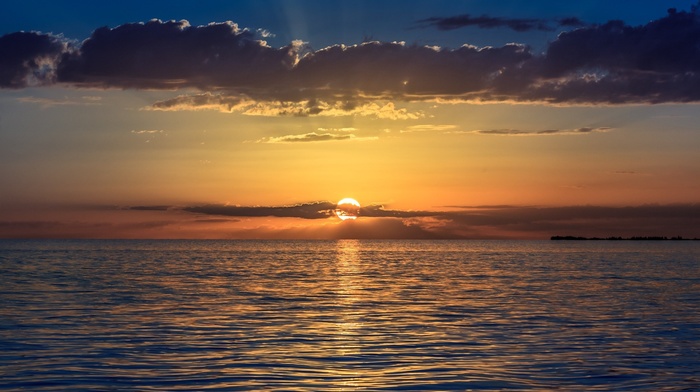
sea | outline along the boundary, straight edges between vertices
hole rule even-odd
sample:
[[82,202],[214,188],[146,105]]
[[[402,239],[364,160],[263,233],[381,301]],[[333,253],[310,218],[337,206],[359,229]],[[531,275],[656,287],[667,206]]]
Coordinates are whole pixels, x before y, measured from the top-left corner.
[[357,390],[458,391],[481,390],[592,391],[700,391],[700,241],[395,241],[341,240],[337,241],[115,240],[0,240],[0,390],[5,391],[348,391]]

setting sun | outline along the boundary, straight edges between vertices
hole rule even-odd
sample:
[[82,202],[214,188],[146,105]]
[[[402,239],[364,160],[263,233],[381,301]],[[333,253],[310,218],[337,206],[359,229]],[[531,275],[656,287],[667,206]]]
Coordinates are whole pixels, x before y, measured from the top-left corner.
[[339,201],[334,212],[342,220],[354,220],[359,216],[360,206],[359,202],[354,199],[350,198],[345,198]]

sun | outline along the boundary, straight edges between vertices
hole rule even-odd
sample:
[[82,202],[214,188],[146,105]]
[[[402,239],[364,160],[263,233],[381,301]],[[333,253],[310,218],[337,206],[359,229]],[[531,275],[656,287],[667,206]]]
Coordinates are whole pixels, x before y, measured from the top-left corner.
[[359,215],[360,210],[360,206],[359,202],[354,199],[350,198],[344,198],[338,202],[336,208],[333,212],[342,220],[352,220],[356,219]]

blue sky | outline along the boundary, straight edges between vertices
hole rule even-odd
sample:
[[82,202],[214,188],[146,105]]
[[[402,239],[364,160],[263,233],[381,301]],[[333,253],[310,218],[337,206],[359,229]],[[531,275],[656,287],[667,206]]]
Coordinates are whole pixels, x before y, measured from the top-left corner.
[[554,38],[556,33],[543,33],[523,34],[502,29],[480,30],[476,28],[467,28],[449,32],[443,32],[412,28],[416,20],[432,16],[443,17],[465,14],[518,18],[556,18],[575,16],[589,23],[601,23],[618,18],[631,25],[640,25],[664,15],[669,7],[687,11],[694,2],[690,0],[614,2],[604,0],[566,1],[543,0],[537,1],[493,1],[483,0],[451,1],[447,0],[419,1],[394,0],[390,1],[325,1],[321,0],[305,1],[266,0],[246,1],[124,1],[114,2],[40,1],[27,2],[19,1],[6,2],[0,15],[0,33],[19,31],[39,31],[63,34],[68,38],[84,40],[98,27],[105,26],[113,27],[130,22],[144,22],[154,18],[165,20],[188,20],[193,26],[230,20],[243,27],[268,30],[276,36],[269,40],[273,45],[282,46],[295,39],[307,41],[316,48],[342,43],[348,44],[359,43],[366,37],[383,41],[394,41],[455,47],[467,43],[479,46],[490,45],[499,46],[509,42],[523,42],[538,46]]

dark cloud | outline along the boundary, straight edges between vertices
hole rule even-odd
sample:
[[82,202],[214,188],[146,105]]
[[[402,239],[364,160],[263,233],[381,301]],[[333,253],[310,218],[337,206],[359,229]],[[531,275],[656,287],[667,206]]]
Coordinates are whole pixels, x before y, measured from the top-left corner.
[[[362,115],[366,113],[382,113],[388,118],[413,118],[385,102],[432,100],[479,102],[532,102],[554,104],[614,104],[700,101],[700,12],[695,6],[690,12],[670,10],[668,15],[640,26],[629,26],[618,20],[563,32],[539,55],[523,44],[478,48],[467,45],[454,49],[409,45],[397,42],[368,42],[354,46],[336,45],[313,51],[304,44],[296,41],[282,48],[272,48],[252,32],[230,22],[191,27],[186,21],[134,23],[111,28],[99,28],[79,46],[72,46],[55,36],[36,33],[15,33],[0,37],[0,86],[13,88],[55,82],[83,86],[129,88],[196,88],[206,93],[155,103],[153,110],[177,110],[199,108],[241,112],[254,115]],[[516,29],[544,28],[542,19],[462,18],[463,21],[490,26],[504,26]],[[582,22],[574,17],[546,22],[560,26],[579,26]]]
[[562,27],[580,27],[588,25],[590,25],[576,17],[567,17],[557,20],[557,24]]
[[[700,204],[680,204],[676,205],[649,205],[622,207],[600,206],[574,206],[552,207],[517,206],[454,206],[448,211],[404,210],[391,210],[379,205],[364,206],[360,210],[359,219],[350,227],[327,234],[335,238],[548,238],[553,235],[568,235],[592,237],[625,236],[667,236],[700,237]],[[236,217],[287,217],[307,219],[326,219],[334,217],[335,204],[330,202],[312,202],[302,204],[279,206],[236,206],[214,205],[169,208],[205,215]],[[380,227],[393,227],[390,233],[381,234]],[[160,211],[164,206],[155,206]],[[382,224],[386,219],[392,222]]]
[[553,31],[558,27],[578,27],[586,25],[580,19],[573,17],[568,17],[557,20],[552,20],[532,18],[513,18],[495,17],[486,15],[476,16],[472,16],[467,13],[462,15],[447,17],[434,17],[422,19],[416,22],[418,27],[435,27],[440,30],[451,30],[473,26],[484,29],[503,28],[508,28],[520,32],[536,30],[543,31]]
[[81,46],[79,52],[65,55],[57,71],[61,81],[97,86],[170,88],[181,85],[209,88],[216,86],[260,87],[274,85],[277,78],[294,65],[296,60],[291,47],[274,49],[257,39],[253,33],[230,22],[195,27],[186,22],[152,20],[146,23],[131,23],[112,28],[103,27],[96,30]]
[[9,34],[0,37],[0,87],[7,88],[20,88],[28,86],[46,84],[54,81],[56,64],[58,59],[67,49],[67,45],[58,38],[52,35],[30,32],[17,32]]
[[414,210],[414,211],[389,210],[385,209],[383,205],[371,205],[360,208],[360,216],[367,217],[381,217],[404,218],[429,217],[440,216],[442,213],[437,212],[423,211]]
[[558,77],[580,69],[591,69],[599,67],[609,72],[666,73],[694,72],[700,68],[700,52],[697,47],[700,40],[700,22],[697,14],[684,12],[670,14],[666,17],[638,27],[627,26],[622,21],[614,21],[592,28],[580,29],[562,33],[557,39],[549,45],[543,64],[543,72],[545,76]]
[[487,207],[476,208],[478,212],[472,212],[475,208],[470,206],[463,207],[464,211],[448,212],[445,215],[455,219],[462,219],[473,224],[492,224],[496,223],[517,224],[525,222],[531,223],[539,221],[554,222],[558,221],[589,220],[648,219],[652,220],[667,219],[682,219],[686,218],[691,222],[700,222],[700,204],[678,204],[676,205],[648,205],[621,207],[603,206],[524,207],[510,206],[502,207],[496,206],[491,208]]
[[379,98],[424,97],[455,95],[478,92],[488,88],[490,80],[505,68],[515,68],[532,57],[527,47],[522,45],[511,44],[498,48],[479,48],[466,45],[454,50],[393,43],[369,42],[361,45],[350,46],[338,45],[317,51],[302,58],[294,71],[304,86],[325,91],[330,88],[335,94],[351,95],[357,94]]
[[291,217],[307,219],[323,219],[333,216],[333,210],[337,207],[335,203],[322,201],[309,203],[281,206],[245,206],[215,205],[189,206],[180,208],[183,211],[208,215],[214,215],[238,217]]
[[521,95],[520,100],[539,99],[551,102],[584,103],[618,103],[641,102],[649,103],[697,101],[700,97],[700,17],[697,12],[672,12],[667,16],[642,26],[630,27],[619,21],[612,21],[602,25],[565,32],[549,45],[546,54],[531,64],[531,70],[538,73],[537,78],[542,82],[539,88],[530,88]]
[[[592,206],[538,207],[516,207],[512,206],[487,208],[466,208],[462,211],[437,212],[432,215],[442,224],[433,224],[433,230],[442,233],[450,233],[490,238],[497,237],[532,238],[547,238],[552,235],[572,235],[592,237],[623,236],[669,236],[700,237],[700,204],[688,205],[649,205],[624,207]],[[412,214],[408,212],[403,213],[403,217],[427,217],[427,211],[417,211]]]
[[[278,206],[253,206],[221,205],[179,206],[156,205],[150,206],[137,206],[127,207],[131,210],[152,211],[160,211],[177,210],[207,215],[212,215],[236,217],[289,217],[307,219],[323,219],[335,216],[336,203],[324,201],[311,202]],[[424,211],[409,211],[387,210],[381,205],[371,205],[360,208],[360,216],[367,217],[381,217],[402,218],[425,217],[435,216],[440,213]]]
[[[495,206],[451,206],[449,211],[394,210],[375,205],[363,207],[357,220],[341,222],[333,216],[334,202],[312,202],[294,205],[274,206],[237,206],[215,205],[189,206],[140,206],[128,208],[146,214],[154,211],[158,214],[144,220],[125,222],[121,219],[102,218],[85,221],[36,220],[32,221],[0,221],[0,238],[268,238],[291,239],[311,238],[326,239],[349,238],[372,239],[471,239],[496,238],[546,239],[554,235],[588,237],[679,236],[686,238],[700,238],[700,204],[648,205],[623,207],[603,206],[572,206],[550,207],[499,205]],[[296,222],[287,220],[280,224],[268,219],[244,220],[244,226],[239,218],[252,218],[256,217],[301,218]]]

